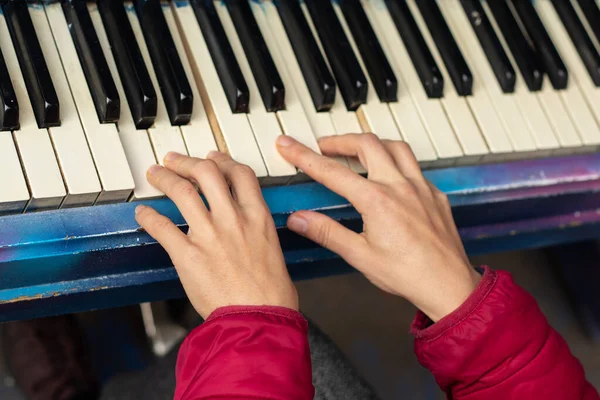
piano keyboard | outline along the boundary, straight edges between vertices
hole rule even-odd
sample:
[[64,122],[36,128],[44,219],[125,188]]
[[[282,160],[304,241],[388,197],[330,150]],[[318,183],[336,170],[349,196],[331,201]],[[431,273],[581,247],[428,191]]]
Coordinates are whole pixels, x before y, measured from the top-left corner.
[[[372,131],[383,139],[408,141],[424,169],[593,151],[600,145],[600,0],[303,0],[174,0],[169,2],[156,0],[69,0],[35,3],[22,0],[0,0],[0,214],[6,214],[157,198],[163,195],[146,182],[146,170],[172,150],[200,158],[213,150],[227,151],[237,160],[250,166],[264,185],[279,185],[303,179],[302,173],[280,157],[274,145],[276,137],[286,133],[318,152],[317,139],[326,135]],[[364,172],[355,160],[339,159],[358,172]]]

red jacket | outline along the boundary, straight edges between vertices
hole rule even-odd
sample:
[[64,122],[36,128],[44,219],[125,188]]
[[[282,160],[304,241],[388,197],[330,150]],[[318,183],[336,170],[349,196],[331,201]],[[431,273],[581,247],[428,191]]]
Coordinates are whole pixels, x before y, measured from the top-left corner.
[[[421,364],[432,372],[443,391],[453,400],[539,399],[550,400],[600,399],[599,393],[586,381],[583,367],[571,354],[565,341],[547,322],[532,296],[514,283],[510,273],[486,269],[479,286],[461,307],[433,325],[423,313],[418,313],[411,330],[415,337],[415,350]],[[177,364],[177,383],[175,400],[222,399],[239,399],[304,400],[313,398],[314,391],[311,381],[311,370],[306,321],[299,313],[288,309],[275,307],[225,307],[215,311],[206,322],[191,333],[181,347]]]

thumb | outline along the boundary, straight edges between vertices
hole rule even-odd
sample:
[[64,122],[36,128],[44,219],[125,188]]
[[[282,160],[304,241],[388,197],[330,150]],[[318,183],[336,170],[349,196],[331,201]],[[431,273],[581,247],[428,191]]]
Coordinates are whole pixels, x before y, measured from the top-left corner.
[[294,213],[288,218],[287,225],[290,230],[315,242],[323,247],[336,253],[350,263],[352,258],[366,248],[367,243],[364,237],[352,231],[333,219],[323,214],[311,211],[299,211]]

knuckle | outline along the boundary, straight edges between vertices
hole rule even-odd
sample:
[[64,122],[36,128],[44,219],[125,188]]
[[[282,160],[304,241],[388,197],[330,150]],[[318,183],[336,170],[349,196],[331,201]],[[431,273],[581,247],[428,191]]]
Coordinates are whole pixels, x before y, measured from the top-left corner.
[[152,222],[152,227],[156,232],[160,232],[165,230],[169,228],[172,223],[169,219],[163,216],[159,215],[157,215],[155,219]]
[[180,180],[174,184],[173,189],[174,196],[183,197],[183,198],[198,194],[197,193],[196,190],[194,186],[190,181],[184,180],[182,180],[184,179]]
[[215,161],[213,160],[198,160],[198,161],[194,168],[196,174],[201,175],[217,173],[219,169]]
[[327,224],[319,224],[315,233],[315,241],[323,247],[327,247],[330,239],[331,229],[330,231],[330,226]]
[[362,136],[361,140],[367,145],[371,145],[370,146],[380,143],[380,141],[378,137],[373,133],[364,133]]
[[238,176],[246,178],[250,178],[255,177],[255,174],[253,170],[248,166],[244,164],[236,163],[231,169],[231,174],[234,176]]
[[371,205],[377,208],[387,208],[391,206],[394,201],[392,197],[384,187],[376,185],[369,190],[369,194],[367,200]]

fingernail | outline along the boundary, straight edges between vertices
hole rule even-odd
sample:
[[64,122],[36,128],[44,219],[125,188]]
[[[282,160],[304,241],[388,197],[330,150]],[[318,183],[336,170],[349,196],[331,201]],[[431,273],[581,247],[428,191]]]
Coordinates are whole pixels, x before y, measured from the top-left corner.
[[283,135],[282,135],[277,138],[277,145],[281,147],[287,147],[295,143],[295,140],[289,136]]
[[161,166],[156,164],[156,165],[151,166],[148,170],[148,174],[151,175],[155,174],[156,173],[162,169],[162,167]]
[[143,211],[146,207],[145,205],[138,205],[135,209],[135,213],[136,215]]
[[164,159],[166,161],[173,161],[177,159],[182,156],[182,154],[175,152],[168,152]]
[[304,218],[295,214],[288,219],[287,224],[288,228],[292,230],[293,231],[300,233],[305,233],[308,229],[308,221]]
[[206,158],[210,158],[215,157],[220,154],[222,154],[218,151],[213,151],[215,150],[211,151],[207,154]]

